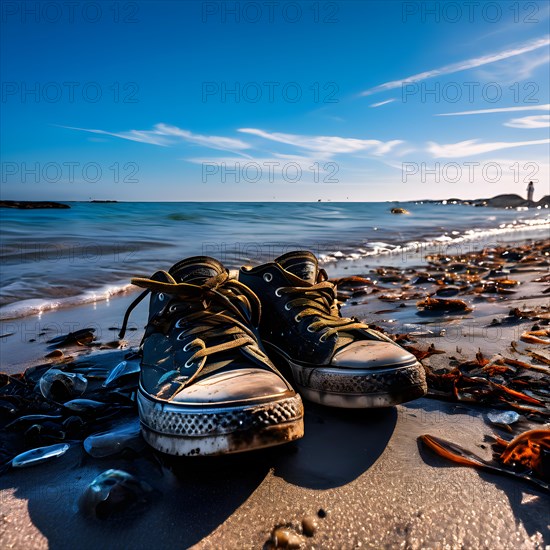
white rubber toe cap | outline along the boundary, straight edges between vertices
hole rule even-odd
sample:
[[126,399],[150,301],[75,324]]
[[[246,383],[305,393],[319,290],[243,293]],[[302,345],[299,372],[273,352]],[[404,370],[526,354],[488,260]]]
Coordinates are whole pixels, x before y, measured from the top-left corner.
[[243,368],[236,370],[212,375],[202,380],[195,382],[175,395],[170,401],[174,403],[191,403],[210,404],[214,403],[235,402],[272,396],[279,396],[289,391],[289,388],[283,379],[275,373],[266,370],[251,368]]
[[370,340],[362,340],[353,342],[347,346],[336,352],[332,359],[331,366],[351,369],[396,367],[412,363],[416,361],[414,356],[410,353],[402,348],[389,342]]

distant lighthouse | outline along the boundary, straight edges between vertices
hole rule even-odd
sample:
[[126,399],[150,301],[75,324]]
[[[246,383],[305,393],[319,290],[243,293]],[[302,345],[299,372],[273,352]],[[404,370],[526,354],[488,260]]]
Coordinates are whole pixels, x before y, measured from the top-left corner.
[[533,202],[534,189],[534,185],[532,181],[530,181],[527,188],[527,199],[529,202]]

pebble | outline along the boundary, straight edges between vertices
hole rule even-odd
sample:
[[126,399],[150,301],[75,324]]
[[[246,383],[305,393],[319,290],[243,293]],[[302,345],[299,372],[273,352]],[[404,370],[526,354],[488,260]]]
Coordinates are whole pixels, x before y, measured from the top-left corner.
[[301,540],[299,536],[286,527],[279,527],[273,530],[272,536],[272,540],[278,548],[282,548],[295,549],[300,548],[301,544]]
[[302,521],[302,530],[305,535],[309,537],[312,537],[317,529],[318,525],[316,517],[311,515],[303,518]]
[[121,470],[110,469],[97,476],[88,486],[80,498],[78,504],[83,515],[102,520],[113,519],[133,516],[135,513],[143,511],[150,503],[154,491],[149,485],[130,474]]

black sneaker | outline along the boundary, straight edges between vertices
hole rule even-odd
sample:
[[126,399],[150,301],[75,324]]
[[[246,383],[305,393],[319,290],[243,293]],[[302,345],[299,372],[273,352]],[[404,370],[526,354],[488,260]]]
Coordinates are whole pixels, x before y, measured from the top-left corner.
[[257,334],[261,306],[256,295],[241,283],[229,277],[228,271],[216,260],[206,257],[193,257],[175,264],[168,272],[158,271],[150,278],[135,278],[133,284],[148,289],[129,306],[121,333],[123,335],[130,312],[146,294],[151,293],[148,322],[142,343],[141,371],[137,399],[143,435],[146,441],[157,450],[174,455],[213,455],[238,452],[281,444],[303,436],[303,407],[300,397],[276,369],[262,349]]
[[240,271],[239,280],[253,290],[260,298],[263,313],[260,325],[260,334],[266,349],[277,365],[288,366],[298,391],[307,399],[324,405],[346,408],[365,408],[390,406],[424,396],[427,391],[424,369],[414,356],[382,334],[356,319],[341,318],[336,298],[336,288],[327,278],[326,271],[319,269],[316,257],[308,251],[289,252],[270,263],[253,268],[244,266]]

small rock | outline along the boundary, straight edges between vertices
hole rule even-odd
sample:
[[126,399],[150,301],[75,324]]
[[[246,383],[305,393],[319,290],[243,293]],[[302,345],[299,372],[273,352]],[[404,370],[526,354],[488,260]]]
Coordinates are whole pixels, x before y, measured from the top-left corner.
[[301,541],[299,536],[291,531],[288,527],[276,527],[272,533],[272,540],[275,544],[277,548],[281,548],[296,549],[301,547]]
[[304,534],[309,537],[313,536],[318,526],[317,520],[315,516],[310,515],[303,518],[302,521],[302,529]]
[[85,516],[102,520],[133,517],[136,513],[144,510],[150,503],[154,493],[152,487],[125,471],[110,469],[97,476],[88,486],[80,498],[78,504],[81,511]]

